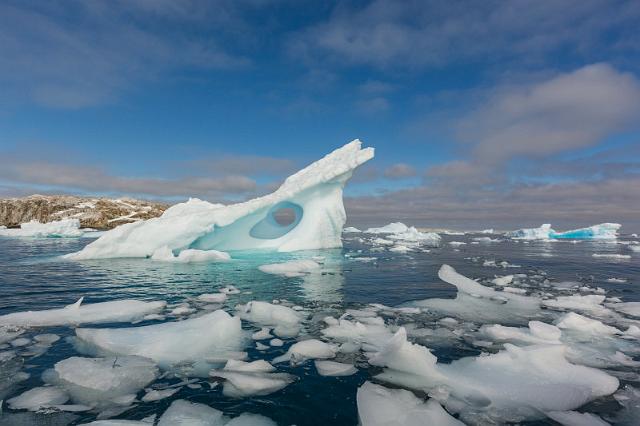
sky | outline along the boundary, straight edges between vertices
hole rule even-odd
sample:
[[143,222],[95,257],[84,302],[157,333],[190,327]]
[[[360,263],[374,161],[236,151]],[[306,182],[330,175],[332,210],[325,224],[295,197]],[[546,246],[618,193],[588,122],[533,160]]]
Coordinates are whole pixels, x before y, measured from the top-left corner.
[[142,198],[172,203],[195,197],[228,204],[272,192],[288,175],[357,137],[377,150],[375,159],[357,171],[344,192],[349,225],[382,224],[397,220],[421,226],[467,229],[507,229],[551,223],[559,230],[602,222],[622,222],[624,231],[640,231],[640,7],[639,1],[593,0],[433,1],[155,0],[56,1],[5,0],[0,3],[0,198],[40,193]]

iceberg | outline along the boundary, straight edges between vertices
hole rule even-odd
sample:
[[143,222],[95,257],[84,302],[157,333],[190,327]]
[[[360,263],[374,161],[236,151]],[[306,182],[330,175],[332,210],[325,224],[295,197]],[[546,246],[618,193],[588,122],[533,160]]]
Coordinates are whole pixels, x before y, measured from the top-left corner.
[[86,259],[128,257],[150,257],[159,249],[165,246],[176,254],[188,249],[227,251],[231,250],[260,249],[287,252],[310,249],[334,248],[342,246],[341,236],[346,217],[342,196],[344,186],[356,168],[375,156],[373,148],[362,148],[360,140],[354,140],[286,179],[279,189],[268,195],[232,205],[214,204],[195,199],[175,205],[165,211],[161,217],[122,225],[106,233],[80,251],[64,256],[70,259]]
[[549,239],[552,232],[554,232],[550,224],[544,224],[538,228],[526,228],[508,232],[504,234],[507,237],[518,239],[531,240],[545,239]]
[[550,237],[553,239],[616,239],[618,230],[621,228],[621,224],[613,223],[601,223],[603,224],[594,225],[589,227],[561,232],[551,232]]
[[19,229],[0,229],[0,236],[17,237],[48,238],[73,238],[82,237],[84,233],[80,228],[80,223],[79,219],[63,219],[63,220],[41,223],[36,220],[21,224]]
[[507,232],[505,236],[516,239],[532,240],[549,239],[593,240],[597,240],[616,239],[618,231],[622,225],[615,223],[604,223],[588,227],[561,232],[557,232],[551,228],[551,224],[544,224],[538,228],[521,229],[514,231]]
[[403,223],[399,222],[393,222],[381,227],[368,228],[363,232],[373,234],[395,234],[407,232],[409,229],[409,227]]

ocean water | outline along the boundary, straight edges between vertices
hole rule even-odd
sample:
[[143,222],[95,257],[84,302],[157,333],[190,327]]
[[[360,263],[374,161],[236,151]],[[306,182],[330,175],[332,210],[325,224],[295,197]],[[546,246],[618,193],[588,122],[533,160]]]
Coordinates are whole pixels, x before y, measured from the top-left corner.
[[[443,245],[399,255],[361,240],[359,234],[346,234],[343,249],[281,254],[254,252],[232,253],[233,260],[227,263],[188,264],[157,262],[146,259],[116,259],[76,262],[60,260],[59,255],[79,250],[92,239],[40,239],[0,238],[0,313],[58,308],[84,297],[84,304],[121,299],[165,300],[170,306],[189,301],[200,294],[216,292],[219,287],[234,285],[243,293],[230,296],[223,308],[232,313],[235,304],[255,300],[289,302],[303,307],[308,314],[301,336],[320,337],[321,318],[330,315],[338,317],[348,308],[361,309],[372,303],[394,306],[429,298],[455,298],[456,288],[438,279],[437,272],[441,264],[449,264],[468,277],[486,282],[498,275],[521,273],[535,278],[525,280],[525,290],[530,291],[545,280],[552,283],[571,281],[628,302],[640,300],[640,254],[631,252],[623,242],[634,239],[623,237],[616,242],[531,241],[526,242],[503,239],[498,242],[471,244],[477,235],[443,235]],[[361,354],[341,358],[358,366],[358,373],[347,377],[323,377],[318,375],[312,361],[296,367],[278,363],[278,370],[296,375],[298,380],[272,395],[235,399],[222,396],[221,386],[212,389],[206,385],[199,389],[184,387],[172,397],[155,402],[139,403],[116,418],[139,420],[153,414],[160,414],[177,398],[206,404],[233,416],[246,412],[263,414],[281,425],[357,425],[356,388],[382,370],[368,365]],[[43,355],[33,358],[25,357],[22,370],[30,374],[30,378],[11,391],[7,399],[31,388],[42,385],[41,373],[61,360],[78,354],[67,338],[75,335],[72,327],[49,327],[24,334],[55,333],[63,337]],[[95,420],[96,412],[66,414],[54,413],[30,415],[5,408],[0,424],[80,424]],[[260,272],[257,266],[312,256],[324,256],[322,272],[301,277],[286,278]],[[463,339],[418,341],[432,349],[442,363],[487,352],[485,348],[473,344],[473,339]],[[611,419],[622,407],[611,397],[604,397],[580,409]],[[260,352],[248,346],[249,359],[270,359],[282,354],[295,339],[290,339],[281,347]],[[624,384],[640,387],[637,368],[616,367]],[[386,319],[401,326],[404,322],[418,322],[425,327],[435,327],[434,319],[404,317]],[[487,260],[505,261],[519,267],[505,268],[485,265]],[[593,253],[631,255],[630,259],[594,257]],[[449,245],[450,240],[469,243],[456,248]],[[549,419],[524,424],[557,424]],[[126,323],[98,327],[131,327]],[[610,278],[624,279],[625,283],[607,282]],[[243,328],[257,330],[251,324],[243,322]],[[162,380],[177,383],[180,378]],[[146,320],[138,325],[154,323]]]

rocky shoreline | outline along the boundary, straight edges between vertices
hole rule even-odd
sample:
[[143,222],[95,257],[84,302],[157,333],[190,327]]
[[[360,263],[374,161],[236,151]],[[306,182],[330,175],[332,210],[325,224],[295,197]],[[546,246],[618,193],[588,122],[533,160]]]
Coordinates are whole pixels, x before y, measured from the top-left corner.
[[81,227],[103,230],[111,229],[119,225],[160,216],[169,206],[168,204],[144,201],[128,198],[111,199],[107,198],[84,197],[61,195],[32,195],[27,197],[0,199],[0,225],[8,228],[19,227],[20,224],[36,220],[42,223],[56,221],[64,219],[80,219]]

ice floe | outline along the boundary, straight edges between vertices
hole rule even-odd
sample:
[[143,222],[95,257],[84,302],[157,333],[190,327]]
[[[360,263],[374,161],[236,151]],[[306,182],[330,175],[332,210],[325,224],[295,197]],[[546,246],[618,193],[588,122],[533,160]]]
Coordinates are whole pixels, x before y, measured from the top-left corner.
[[9,399],[7,402],[10,408],[15,409],[24,409],[32,411],[36,411],[45,408],[66,403],[69,399],[69,395],[61,388],[53,386],[46,386],[44,387],[38,387],[28,390],[16,397]]
[[236,312],[241,319],[255,323],[264,326],[274,327],[273,331],[275,335],[284,338],[288,338],[297,336],[300,329],[301,315],[296,311],[289,307],[260,301],[252,301],[245,304],[236,305]]
[[369,228],[364,231],[365,233],[376,234],[395,234],[402,233],[408,231],[409,227],[403,223],[399,222],[393,222],[381,227],[377,227]]
[[76,302],[63,308],[38,311],[17,312],[0,316],[0,325],[8,325],[29,327],[109,323],[116,322],[131,322],[142,319],[146,315],[157,313],[166,307],[166,303],[162,301],[147,302],[129,299],[87,304],[83,304],[83,297]]
[[[166,246],[173,251],[181,251],[186,249],[215,250],[265,249],[287,252],[297,250],[342,247],[341,235],[346,218],[342,197],[343,188],[355,169],[374,156],[374,149],[368,148],[362,149],[360,140],[354,140],[288,178],[274,193],[245,202],[226,206],[194,199],[170,207],[160,217],[120,226],[106,233],[79,252],[66,256],[72,259],[110,258],[117,257],[149,257],[158,249]],[[280,219],[286,213],[285,221]]]
[[309,339],[293,344],[284,355],[278,357],[273,360],[274,363],[278,363],[288,361],[293,365],[301,364],[307,360],[316,359],[323,359],[334,358],[336,354],[334,348],[330,345],[317,339]]
[[526,323],[531,319],[541,315],[540,308],[542,303],[537,298],[504,292],[499,292],[491,288],[478,283],[458,273],[448,265],[443,265],[437,275],[444,281],[455,286],[458,291],[455,299],[429,299],[407,303],[407,305],[435,311],[443,314],[461,318],[471,321],[481,321],[487,323]]
[[122,400],[128,400],[132,395],[133,399],[139,391],[159,376],[158,368],[150,359],[137,356],[120,356],[116,357],[96,358],[71,357],[56,363],[53,369],[46,371],[42,378],[49,383],[55,385],[66,390],[74,403],[94,407],[101,407],[113,405],[119,405]]
[[355,374],[357,372],[357,368],[353,365],[339,362],[324,360],[317,360],[313,362],[316,368],[316,369],[321,376],[337,377],[342,376],[347,376]]
[[106,328],[102,329],[82,328],[76,330],[77,340],[76,345],[81,353],[105,355],[136,355],[152,359],[163,369],[178,369],[185,374],[203,377],[207,375],[210,368],[235,356],[245,345],[245,336],[238,317],[232,317],[221,309],[198,317],[185,320],[130,328]]
[[599,370],[569,363],[564,356],[566,348],[562,345],[533,345],[520,348],[506,343],[503,350],[493,355],[458,359],[450,364],[438,363],[436,357],[425,347],[408,342],[404,328],[400,328],[390,341],[378,352],[369,355],[369,364],[387,367],[376,379],[426,392],[445,406],[450,412],[459,413],[463,421],[475,424],[485,422],[517,422],[543,418],[545,412],[573,410],[596,398],[614,393],[619,383],[617,379]]
[[223,370],[212,370],[209,376],[226,379],[223,388],[223,395],[233,397],[246,397],[256,395],[268,395],[282,389],[295,380],[295,376],[285,373],[275,373],[275,368],[269,363],[263,360],[248,362],[229,360]]
[[400,389],[390,389],[367,381],[357,390],[357,399],[358,415],[361,426],[388,426],[392,425],[415,426],[431,425],[436,426],[464,426],[464,424],[448,414],[436,400],[430,399],[426,402],[419,398],[409,391]]

